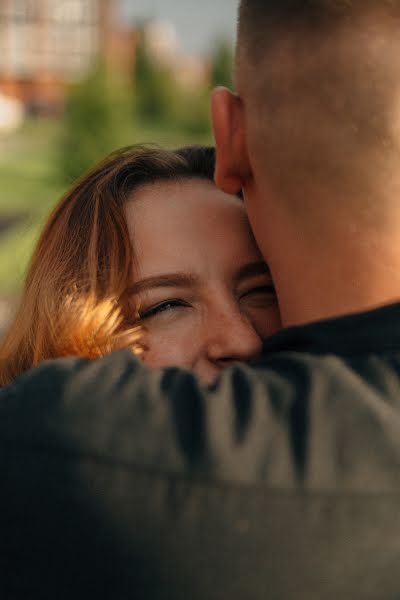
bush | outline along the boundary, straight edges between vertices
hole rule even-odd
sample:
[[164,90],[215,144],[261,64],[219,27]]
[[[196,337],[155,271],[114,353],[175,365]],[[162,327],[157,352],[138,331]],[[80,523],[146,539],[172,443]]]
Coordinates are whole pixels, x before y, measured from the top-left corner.
[[157,63],[149,54],[144,41],[143,31],[137,47],[134,74],[134,105],[136,116],[146,123],[162,124],[174,117],[174,109],[176,105],[178,94],[176,82],[173,75],[168,67]]
[[215,49],[211,58],[211,87],[222,86],[232,88],[233,82],[233,52],[231,44],[221,39],[216,45]]
[[122,145],[128,143],[127,128],[127,117],[128,93],[117,85],[105,68],[100,66],[84,81],[72,87],[67,96],[65,114],[63,120],[63,132],[58,160],[62,178],[66,183],[70,183],[89,169],[111,151]]
[[180,100],[179,113],[177,119],[178,124],[184,133],[195,138],[204,138],[204,136],[211,135],[210,93],[207,87],[191,93],[182,91]]

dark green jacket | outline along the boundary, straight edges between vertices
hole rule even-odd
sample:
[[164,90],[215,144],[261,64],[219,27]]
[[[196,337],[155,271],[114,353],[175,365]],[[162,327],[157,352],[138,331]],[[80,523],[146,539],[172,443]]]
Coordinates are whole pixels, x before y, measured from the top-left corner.
[[34,600],[94,599],[127,600],[272,600],[276,599],[333,600],[400,600],[400,304],[375,311],[284,331],[265,343],[263,358],[254,366],[239,365],[226,371],[212,390],[202,389],[190,373],[174,369],[150,372],[126,350],[93,362],[71,359],[47,362],[0,392],[0,598]]

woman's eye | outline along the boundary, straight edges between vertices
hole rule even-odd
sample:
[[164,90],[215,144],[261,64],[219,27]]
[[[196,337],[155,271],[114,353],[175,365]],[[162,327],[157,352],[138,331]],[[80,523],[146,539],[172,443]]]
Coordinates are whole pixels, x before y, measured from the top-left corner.
[[254,295],[262,295],[266,296],[267,295],[270,297],[274,297],[276,296],[276,292],[275,288],[273,284],[266,284],[268,285],[258,286],[250,289],[242,294],[241,297],[242,298],[250,297]]
[[161,302],[139,313],[139,320],[141,321],[147,319],[163,312],[190,306],[187,303],[181,300],[177,300],[173,299],[175,300],[170,300]]

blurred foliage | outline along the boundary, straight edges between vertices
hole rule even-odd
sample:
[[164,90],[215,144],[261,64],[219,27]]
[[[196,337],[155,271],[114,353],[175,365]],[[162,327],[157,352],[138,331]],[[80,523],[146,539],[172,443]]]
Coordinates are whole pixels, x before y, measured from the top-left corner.
[[[136,141],[141,142],[135,132],[151,126],[154,130],[172,129],[184,135],[195,136],[211,136],[211,121],[209,111],[209,84],[199,85],[198,89],[190,91],[179,85],[171,66],[156,60],[146,46],[143,30],[139,35],[134,71],[132,81],[120,81],[101,65],[84,81],[72,87],[68,93],[59,152],[59,168],[63,181],[70,183],[95,164],[112,150]],[[210,60],[210,87],[218,85],[232,86],[232,49],[229,43],[222,40],[216,44]],[[159,142],[157,134],[153,141]]]
[[22,283],[26,267],[31,255],[33,246],[42,225],[50,209],[65,189],[54,171],[54,152],[58,145],[60,126],[56,121],[30,120],[12,137],[0,139],[0,225],[10,218],[15,218],[15,226],[2,229],[0,237],[0,296],[13,295]]
[[175,118],[175,110],[179,95],[178,86],[170,69],[154,60],[151,56],[144,42],[144,35],[142,31],[139,35],[139,42],[136,51],[136,57],[133,76],[134,100],[134,109],[136,118],[148,123],[162,123],[171,118]]
[[233,86],[233,52],[232,45],[228,42],[224,40],[220,40],[216,44],[211,60],[211,87],[224,86],[231,89]]
[[139,34],[139,42],[136,52],[136,58],[133,76],[133,90],[135,119],[142,123],[164,127],[168,124],[177,130],[189,135],[198,135],[202,136],[211,134],[211,122],[209,112],[209,93],[207,85],[200,86],[194,91],[188,90],[179,84],[173,71],[171,65],[165,64],[154,59],[146,46],[143,30]]
[[59,151],[59,169],[63,180],[69,183],[73,181],[93,166],[101,159],[117,147],[127,144],[129,140],[123,136],[126,131],[126,123],[129,118],[129,90],[112,76],[111,72],[100,64],[87,79],[71,88],[67,96],[64,118],[62,122],[63,128]]
[[182,91],[176,106],[177,111],[176,126],[186,134],[193,137],[195,141],[199,142],[206,136],[211,138],[212,134],[211,129],[211,121],[209,103],[209,90],[206,88],[190,92],[186,91]]

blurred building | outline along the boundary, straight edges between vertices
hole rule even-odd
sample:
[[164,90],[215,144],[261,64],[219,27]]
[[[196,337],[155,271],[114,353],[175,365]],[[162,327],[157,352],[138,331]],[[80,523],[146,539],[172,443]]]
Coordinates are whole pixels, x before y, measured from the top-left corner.
[[175,72],[176,78],[182,89],[188,92],[194,92],[210,84],[210,66],[205,60],[200,57],[190,56],[182,56],[180,61],[176,64]]
[[199,56],[191,56],[182,51],[174,24],[168,20],[153,20],[146,24],[143,31],[144,35],[144,43],[151,58],[157,63],[164,67],[169,68],[182,88],[189,92],[194,92],[203,87],[209,83],[210,70],[207,60]]
[[144,42],[151,57],[154,60],[160,64],[169,67],[173,67],[178,55],[180,51],[176,30],[172,22],[168,20],[153,20],[148,22],[144,28]]
[[22,125],[25,114],[23,103],[18,99],[0,94],[0,133],[11,133],[18,129]]
[[108,62],[128,65],[132,62],[134,49],[132,32],[122,30],[115,20],[115,0],[0,0],[0,93],[22,100],[26,107],[33,112],[43,114],[59,113],[62,109],[65,86],[69,83],[84,78],[100,58]]

